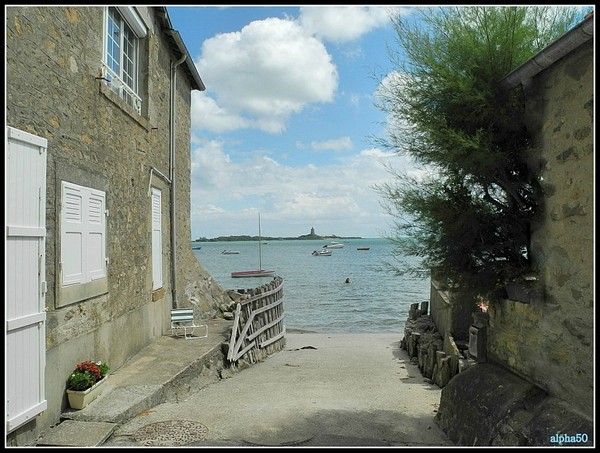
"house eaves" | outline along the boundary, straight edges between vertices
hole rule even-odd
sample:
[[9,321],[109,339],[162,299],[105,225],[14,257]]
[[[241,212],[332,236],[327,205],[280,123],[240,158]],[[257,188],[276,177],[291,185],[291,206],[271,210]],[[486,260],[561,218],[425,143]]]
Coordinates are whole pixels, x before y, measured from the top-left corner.
[[173,29],[166,7],[154,7],[160,20],[161,27],[165,34],[171,38],[172,49],[177,60],[178,59],[185,55],[185,67],[192,82],[192,90],[204,91],[206,87],[201,79],[194,62],[187,49],[178,31]]
[[500,81],[500,87],[507,89],[511,89],[521,84],[526,84],[530,79],[562,58],[569,53],[594,37],[594,15],[592,13],[576,26],[570,30],[530,59],[510,73]]

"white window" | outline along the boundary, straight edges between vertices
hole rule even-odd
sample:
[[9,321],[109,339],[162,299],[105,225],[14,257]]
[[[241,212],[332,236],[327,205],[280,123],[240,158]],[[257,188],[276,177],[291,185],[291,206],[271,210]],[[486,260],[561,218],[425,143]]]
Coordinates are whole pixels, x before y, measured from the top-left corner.
[[152,258],[153,285],[151,289],[155,290],[163,287],[162,272],[162,238],[161,215],[161,190],[154,188],[152,188]]
[[103,76],[107,81],[110,87],[132,107],[141,114],[141,99],[138,86],[139,60],[139,40],[146,35],[145,25],[133,7],[107,7],[105,18],[104,47]]
[[[106,245],[106,197],[105,192],[63,181],[62,185],[60,263],[60,287],[65,288],[80,285],[91,284],[92,287],[103,288],[104,285],[93,284],[100,280],[106,280],[107,274]],[[85,294],[82,290],[76,291],[82,299],[96,294],[89,293]]]

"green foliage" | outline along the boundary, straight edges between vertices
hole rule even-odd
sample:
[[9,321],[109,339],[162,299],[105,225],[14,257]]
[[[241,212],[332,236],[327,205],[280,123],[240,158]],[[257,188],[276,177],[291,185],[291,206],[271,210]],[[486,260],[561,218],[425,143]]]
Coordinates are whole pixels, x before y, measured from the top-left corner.
[[69,376],[67,388],[73,390],[82,391],[87,389],[91,387],[96,381],[88,374],[75,372],[70,376]]
[[109,373],[110,369],[110,368],[107,363],[103,362],[97,362],[97,364],[98,366],[102,377],[104,377]]
[[376,141],[385,148],[407,155],[428,170],[427,177],[395,173],[395,182],[376,186],[387,202],[388,211],[396,218],[395,229],[398,238],[409,237],[411,241],[397,240],[398,251],[424,258],[419,266],[396,271],[417,273],[426,268],[459,284],[471,286],[482,295],[488,295],[505,283],[530,270],[529,225],[539,203],[535,173],[530,168],[530,135],[524,120],[525,109],[523,92],[518,89],[506,91],[500,87],[500,80],[564,33],[583,17],[583,11],[566,7],[538,6],[521,7],[462,6],[420,8],[415,15],[392,17],[400,50],[390,50],[390,58],[398,70],[383,81],[378,106],[388,114],[388,136]]
[[82,391],[86,390],[105,377],[110,370],[108,364],[100,361],[96,362],[88,360],[78,364],[67,380],[67,389]]

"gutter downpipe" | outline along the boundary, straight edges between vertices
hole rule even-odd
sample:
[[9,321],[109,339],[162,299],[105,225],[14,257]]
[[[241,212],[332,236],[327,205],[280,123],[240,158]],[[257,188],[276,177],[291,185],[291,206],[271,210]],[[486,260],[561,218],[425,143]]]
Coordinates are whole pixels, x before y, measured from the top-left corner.
[[171,62],[171,72],[170,76],[171,80],[170,107],[169,149],[170,154],[169,165],[169,177],[171,181],[170,202],[170,212],[171,226],[170,230],[171,248],[171,275],[172,297],[172,308],[178,308],[177,297],[177,292],[176,261],[177,256],[176,249],[176,211],[175,207],[176,199],[175,193],[176,185],[175,171],[176,141],[175,121],[176,115],[176,69],[186,60],[187,56],[185,53],[177,62]]
[[592,13],[576,26],[567,32],[562,36],[503,78],[500,82],[500,86],[505,89],[511,89],[521,84],[525,85],[536,75],[543,70],[550,66],[570,52],[594,37],[594,16]]

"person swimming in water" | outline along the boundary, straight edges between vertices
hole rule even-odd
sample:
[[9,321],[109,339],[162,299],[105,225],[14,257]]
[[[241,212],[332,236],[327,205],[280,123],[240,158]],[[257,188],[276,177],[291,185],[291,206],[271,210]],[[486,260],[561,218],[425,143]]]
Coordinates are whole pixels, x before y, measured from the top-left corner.
[[350,278],[346,278],[345,283],[349,284],[350,282],[351,284]]

